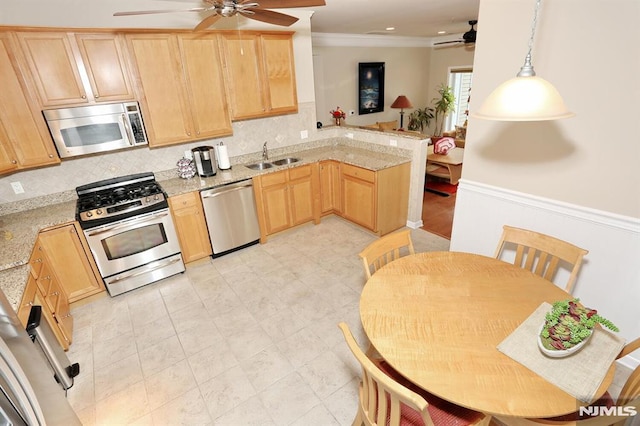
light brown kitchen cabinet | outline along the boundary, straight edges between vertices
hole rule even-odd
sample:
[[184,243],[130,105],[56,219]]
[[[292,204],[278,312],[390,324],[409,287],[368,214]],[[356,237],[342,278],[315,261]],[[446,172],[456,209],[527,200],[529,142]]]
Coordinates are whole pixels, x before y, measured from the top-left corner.
[[151,147],[170,145],[232,134],[231,123],[225,96],[217,36],[213,34],[201,35],[186,35],[140,33],[142,34],[127,34],[126,39],[133,57],[134,67],[140,91],[141,105]]
[[229,32],[220,35],[222,44],[225,64],[225,77],[233,120],[239,120],[280,114],[297,112],[297,96],[295,76],[295,67],[292,43],[292,33],[277,33]]
[[340,164],[341,186],[340,190],[341,206],[341,216],[378,234],[383,235],[405,226],[408,212],[408,206],[410,175],[410,162],[376,171],[370,170],[347,164]]
[[321,204],[321,213],[324,215],[339,212],[341,212],[340,201],[340,162],[331,160],[320,161],[320,182]]
[[23,169],[55,164],[60,162],[37,102],[31,95],[29,83],[20,72],[22,62],[17,49],[17,44],[9,32],[0,32],[0,161],[0,174]]
[[201,199],[198,191],[170,197],[168,200],[181,248],[182,255],[184,263],[189,263],[212,255],[212,249],[203,210]]
[[88,33],[46,32],[16,32],[30,73],[34,81],[42,106],[53,107],[100,102],[109,102],[133,99],[134,97],[130,82],[129,73],[119,35],[106,33],[92,34]]
[[38,237],[38,244],[46,253],[48,260],[58,279],[60,284],[67,296],[68,304],[101,292],[105,290],[104,284],[83,234],[78,224],[74,223],[69,224],[41,231]]
[[261,242],[266,242],[266,236],[285,230],[300,224],[312,221],[317,224],[320,220],[319,163],[314,163],[260,176],[254,178],[254,190],[261,233]]

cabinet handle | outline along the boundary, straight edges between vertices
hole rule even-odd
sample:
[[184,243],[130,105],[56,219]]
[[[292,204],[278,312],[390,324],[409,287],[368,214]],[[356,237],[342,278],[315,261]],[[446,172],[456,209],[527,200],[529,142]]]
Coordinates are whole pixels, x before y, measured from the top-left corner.
[[35,302],[31,301],[26,303],[22,306],[32,306],[35,304],[33,303]]
[[51,279],[50,275],[48,275],[44,277],[44,279],[48,280],[52,280]]
[[56,291],[52,293],[51,292],[50,296],[58,296],[59,294],[60,293]]
[[69,313],[65,315],[59,318],[63,319],[71,317],[71,313]]
[[11,163],[13,164],[17,164],[17,161],[16,160],[12,160]]
[[42,258],[38,258],[34,260],[34,263],[40,263],[42,262]]
[[49,154],[49,158],[54,158],[53,154]]

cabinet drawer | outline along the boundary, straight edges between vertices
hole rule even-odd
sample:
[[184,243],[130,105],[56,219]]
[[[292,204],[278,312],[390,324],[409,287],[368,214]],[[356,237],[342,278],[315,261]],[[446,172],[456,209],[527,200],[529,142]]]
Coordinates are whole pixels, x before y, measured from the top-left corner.
[[266,187],[274,185],[283,184],[287,181],[286,170],[281,172],[269,173],[260,177],[262,186]]
[[300,166],[289,169],[289,180],[295,180],[305,178],[311,176],[311,165],[307,165],[303,166]]
[[170,197],[169,202],[171,206],[174,210],[178,210],[184,208],[200,207],[200,201],[199,192],[191,192],[187,193]]
[[376,172],[358,167],[346,164],[341,165],[342,174],[348,176],[354,177],[362,180],[374,183],[375,181]]
[[40,276],[42,267],[44,262],[44,254],[41,246],[38,243],[34,248],[29,261],[31,275],[35,278],[37,278]]

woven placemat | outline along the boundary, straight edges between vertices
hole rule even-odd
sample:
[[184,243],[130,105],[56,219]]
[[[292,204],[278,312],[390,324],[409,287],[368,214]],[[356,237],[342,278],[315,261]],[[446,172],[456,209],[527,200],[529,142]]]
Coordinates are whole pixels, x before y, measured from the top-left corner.
[[596,392],[600,386],[609,368],[625,344],[624,340],[609,332],[596,328],[589,342],[580,351],[564,358],[551,358],[544,355],[537,346],[537,335],[547,312],[551,310],[551,305],[545,302],[538,307],[519,327],[497,346],[498,350],[523,365],[582,402],[589,403],[594,400]]

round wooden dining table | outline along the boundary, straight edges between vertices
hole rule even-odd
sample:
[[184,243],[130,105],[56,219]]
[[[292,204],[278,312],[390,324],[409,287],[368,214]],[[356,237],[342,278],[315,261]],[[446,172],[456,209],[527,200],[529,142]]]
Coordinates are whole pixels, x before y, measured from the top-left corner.
[[[562,415],[577,411],[578,403],[575,398],[499,351],[495,348],[542,304],[572,297],[559,287],[529,271],[490,257],[460,252],[426,252],[403,257],[384,266],[369,279],[361,293],[360,314],[364,330],[374,347],[391,366],[406,378],[424,390],[459,405],[492,415],[538,418]],[[596,395],[601,396],[612,382],[615,369],[612,364]]]

